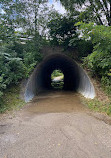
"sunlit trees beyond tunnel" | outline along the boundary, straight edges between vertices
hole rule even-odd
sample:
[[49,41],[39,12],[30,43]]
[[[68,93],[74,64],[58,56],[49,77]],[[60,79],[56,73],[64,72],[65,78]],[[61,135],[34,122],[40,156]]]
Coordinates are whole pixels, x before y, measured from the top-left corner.
[[58,90],[62,90],[64,86],[64,75],[61,70],[54,70],[51,75],[51,85],[53,89]]

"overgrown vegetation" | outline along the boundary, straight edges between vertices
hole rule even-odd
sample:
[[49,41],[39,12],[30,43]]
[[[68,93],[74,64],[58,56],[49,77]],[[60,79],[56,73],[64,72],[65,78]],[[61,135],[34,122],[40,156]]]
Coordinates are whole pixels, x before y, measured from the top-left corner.
[[100,79],[103,87],[109,96],[111,93],[111,62],[111,17],[111,3],[109,0],[107,1],[95,1],[91,0],[85,1],[80,0],[80,1],[73,0],[65,1],[67,0],[61,1],[61,2],[67,10],[68,14],[61,16],[57,16],[49,22],[49,29],[51,38],[51,42],[53,42],[53,44],[65,45],[65,49],[66,48],[70,47],[76,49],[78,52],[78,58],[83,61],[83,65],[89,69],[91,70],[92,76],[98,76]]
[[96,73],[100,79],[104,87],[105,86],[106,86],[105,89],[107,92],[107,93],[111,95],[111,76],[110,72],[111,66],[111,27],[109,26],[110,27],[99,25],[95,25],[92,23],[87,24],[83,23],[78,23],[78,25],[80,25],[79,29],[80,29],[83,35],[82,38],[85,38],[83,39],[92,41],[93,47],[93,52],[85,58],[84,59],[84,65],[88,67],[91,70],[93,77]]
[[[40,52],[41,47],[46,43],[45,32],[46,22],[49,13],[48,12],[48,8],[46,4],[46,1],[32,1],[34,2],[30,1],[15,0],[17,1],[9,0],[2,0],[0,3],[0,56],[0,107],[4,107],[3,102],[5,93],[8,88],[12,85],[17,85],[23,78],[27,78],[30,74],[36,65],[42,60],[42,56]],[[44,16],[44,12],[46,16],[45,18]],[[6,108],[1,108],[4,109]]]
[[60,70],[54,70],[51,75],[51,77],[52,81],[55,77],[61,77],[63,80],[64,77],[63,72]]
[[[40,47],[37,48],[37,50],[34,46],[31,45],[34,43],[32,38],[32,40],[31,41],[27,41],[24,45],[20,43],[19,44],[17,40],[16,42],[11,41],[11,43],[8,43],[2,44],[0,53],[0,88],[0,98],[2,97],[3,93],[4,90],[10,86],[8,85],[14,84],[18,84],[20,80],[24,79],[22,78],[27,78],[32,71],[36,65],[38,63],[42,60],[42,56],[40,53]],[[30,47],[32,46],[32,48]]]
[[3,113],[7,111],[13,110],[17,109],[15,110],[18,110],[25,105],[25,103],[20,97],[20,92],[21,88],[20,90],[20,85],[15,85],[17,86],[14,85],[5,90],[5,92],[1,100],[0,113]]
[[76,26],[73,25],[77,22],[76,19],[72,18],[74,17],[70,15],[64,16],[60,14],[56,14],[56,16],[48,23],[49,33],[51,41],[51,44],[56,45],[61,45],[65,47],[66,48],[68,47],[70,42],[69,42],[72,38],[72,36],[74,40],[75,38],[75,47],[77,43],[76,40],[78,40],[76,30]]
[[83,61],[83,65],[89,69],[93,76],[97,76],[99,77],[104,88],[108,95],[111,95],[111,4],[110,0],[78,0],[60,0],[63,5],[67,11],[67,13],[63,15],[53,9],[49,9],[47,4],[47,0],[1,0],[0,5],[0,63],[0,106],[3,106],[2,98],[4,98],[4,91],[12,85],[17,85],[23,78],[27,78],[33,70],[36,65],[42,60],[42,55],[40,52],[41,48],[47,43],[50,43],[51,46],[56,45],[63,46],[65,50],[70,47],[78,52],[78,56],[79,60]]
[[[71,47],[72,48],[76,49],[78,52],[78,57],[82,62],[84,67],[85,67],[89,70],[91,75],[93,77],[97,76],[101,82],[101,85],[106,92],[110,99],[111,93],[111,1],[109,0],[99,1],[101,0],[95,1],[97,0],[86,0],[88,1],[80,0],[68,0],[70,1],[64,0],[60,0],[61,2],[68,12],[68,14],[59,17],[55,17],[49,24],[50,30],[49,28],[53,44],[55,44],[54,42],[56,41],[56,44],[62,45],[64,46],[64,42],[65,44],[65,48]],[[95,109],[96,111],[103,112],[108,113],[106,114],[111,115],[111,105],[110,101],[107,103],[100,101],[99,102],[97,98],[96,99],[87,101],[87,105],[92,109]],[[72,28],[75,30],[72,34]],[[53,22],[54,24],[56,23],[57,24],[53,26]],[[70,27],[68,27],[67,27],[69,23]],[[64,20],[62,19],[68,19],[66,20],[62,21]]]

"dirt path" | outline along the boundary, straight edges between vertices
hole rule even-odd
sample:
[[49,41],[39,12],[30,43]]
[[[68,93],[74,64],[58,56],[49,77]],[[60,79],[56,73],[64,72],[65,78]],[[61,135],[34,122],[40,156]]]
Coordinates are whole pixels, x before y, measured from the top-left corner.
[[3,117],[0,121],[0,158],[111,158],[111,126],[100,120],[90,115],[87,109],[80,102],[79,96],[77,94],[69,93],[58,92],[54,92],[46,95],[44,94],[34,99],[32,103],[29,103],[26,107],[12,115],[8,116],[8,118]]

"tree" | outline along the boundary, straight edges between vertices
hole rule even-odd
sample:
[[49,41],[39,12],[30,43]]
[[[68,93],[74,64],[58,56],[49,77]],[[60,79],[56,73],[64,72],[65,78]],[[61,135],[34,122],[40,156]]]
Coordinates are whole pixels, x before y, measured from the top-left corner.
[[[10,1],[5,0],[1,0],[0,6],[1,10],[0,15],[1,16],[0,23],[1,30],[0,32],[2,40],[5,39],[5,40],[14,36],[16,32],[16,36],[18,35],[23,37],[27,37],[31,36],[36,37],[39,37],[39,35],[44,36],[46,35],[46,24],[48,20],[49,13],[50,13],[49,9],[47,5],[47,0],[8,0]],[[34,38],[36,39],[38,38]],[[18,31],[19,30],[21,31]]]
[[[46,9],[45,1],[41,0],[1,0],[0,5],[0,18],[1,16],[0,23],[0,100],[1,102],[1,97],[3,94],[4,89],[6,89],[9,85],[18,83],[21,79],[29,75],[34,68],[37,63],[41,60],[40,48],[42,44],[43,40],[42,36],[40,35],[42,28],[44,27],[46,26],[45,22],[45,17],[44,14],[49,11],[47,11],[42,13],[42,11]],[[44,23],[43,27],[42,26],[43,22],[44,22]],[[24,37],[24,41],[23,43],[23,39]]]
[[76,31],[76,27],[73,25],[77,22],[76,19],[75,20],[72,16],[66,15],[68,16],[64,16],[60,14],[56,14],[56,16],[48,23],[48,27],[51,40],[52,40],[53,44],[64,45],[66,48],[69,44],[69,42],[72,38],[73,36],[73,40],[75,38],[76,40],[77,36]]
[[22,0],[23,3],[25,7],[24,15],[28,22],[27,29],[31,31],[29,32],[34,35],[35,33],[35,35],[39,33],[39,34],[44,36],[45,34],[46,27],[46,23],[48,19],[49,12],[49,8],[47,4],[47,1],[49,0]]
[[98,24],[104,25],[108,25],[111,26],[111,0],[60,0],[62,4],[63,5],[64,5],[67,10],[71,12],[72,12],[76,9],[75,8],[78,10],[79,9],[81,14],[80,17],[80,19],[82,15],[84,17],[80,20],[83,20],[83,22],[86,17],[88,22],[89,19],[89,21],[96,22]]

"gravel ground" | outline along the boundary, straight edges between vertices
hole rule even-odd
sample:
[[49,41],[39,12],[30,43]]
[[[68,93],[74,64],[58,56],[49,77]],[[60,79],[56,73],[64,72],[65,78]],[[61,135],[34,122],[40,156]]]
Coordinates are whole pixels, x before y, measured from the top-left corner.
[[0,158],[111,158],[111,126],[103,121],[90,114],[89,110],[85,106],[81,104],[78,94],[59,92],[52,92],[54,93],[44,94],[38,97],[35,97],[33,101],[29,103],[21,110],[8,115],[8,114],[1,116],[0,123]]

